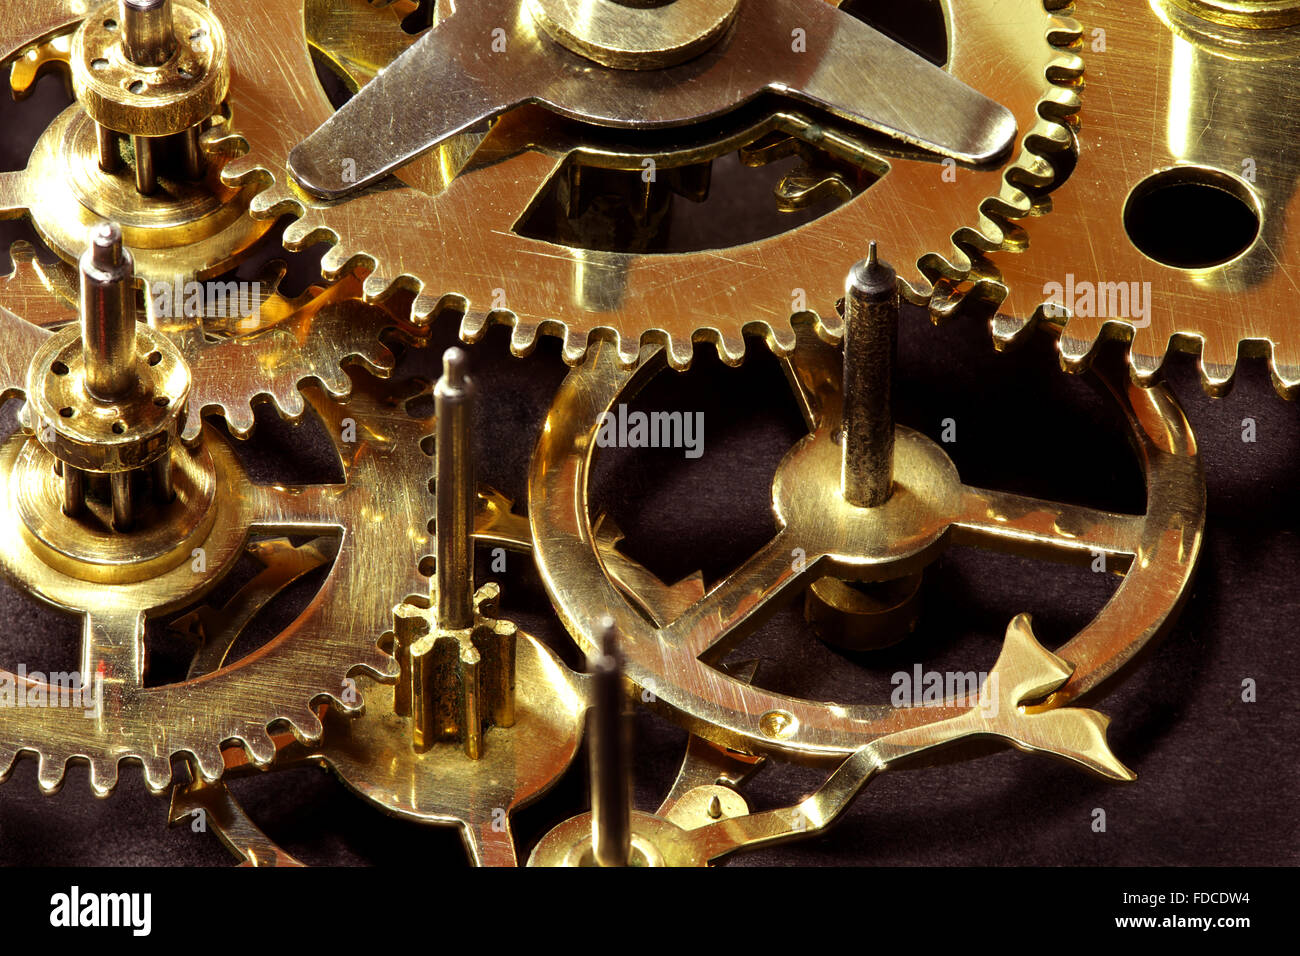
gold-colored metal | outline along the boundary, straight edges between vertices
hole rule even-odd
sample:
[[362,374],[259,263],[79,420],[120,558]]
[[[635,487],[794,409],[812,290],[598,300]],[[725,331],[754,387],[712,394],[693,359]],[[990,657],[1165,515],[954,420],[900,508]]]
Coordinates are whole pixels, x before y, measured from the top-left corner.
[[70,51],[72,82],[79,104],[95,125],[99,170],[112,175],[122,166],[117,141],[124,135],[131,139],[136,191],[150,197],[158,190],[157,150],[170,146],[184,179],[198,179],[202,172],[202,155],[197,149],[197,131],[218,112],[226,96],[230,79],[225,37],[220,23],[206,7],[192,0],[106,0],[90,11],[73,36]]
[[567,48],[601,65],[619,69],[659,69],[674,66],[698,55],[714,45],[735,19],[741,0],[673,0],[667,3],[621,3],[615,0],[525,0],[523,7],[534,23]]
[[805,761],[836,761],[886,733],[955,716],[951,708],[900,709],[876,705],[844,705],[799,699],[739,683],[711,666],[808,582],[827,576],[871,582],[916,575],[951,543],[970,544],[1049,560],[1088,563],[1101,553],[1125,580],[1094,620],[1059,649],[1077,668],[1053,699],[1062,705],[1099,686],[1166,628],[1183,601],[1199,553],[1205,512],[1205,491],[1194,436],[1171,393],[1101,380],[1129,424],[1147,484],[1146,514],[1123,515],[965,486],[942,448],[915,432],[898,426],[895,433],[894,494],[878,508],[855,508],[840,495],[840,450],[832,437],[840,425],[841,355],[804,325],[794,354],[782,362],[811,432],[785,456],[773,481],[773,505],[780,532],[753,557],[670,620],[648,618],[609,575],[586,504],[600,415],[631,396],[667,364],[662,348],[647,347],[636,370],[623,370],[612,345],[601,345],[564,381],[547,419],[531,465],[529,500],[536,559],[549,595],[572,637],[590,653],[604,617],[611,616],[619,630],[628,678],[699,735],[748,752],[774,752]]
[[[566,360],[578,362],[591,338],[617,342],[623,363],[634,362],[642,342],[665,342],[674,367],[689,365],[694,341],[713,341],[729,364],[742,360],[745,329],[761,332],[781,352],[793,347],[792,313],[814,312],[832,339],[841,333],[835,302],[848,250],[862,254],[865,236],[890,235],[909,298],[925,302],[933,278],[966,274],[969,252],[1020,244],[1020,233],[1011,220],[1043,208],[1023,190],[1045,191],[1056,179],[1057,156],[1071,150],[1070,118],[1078,106],[1075,84],[1083,64],[1073,51],[1080,27],[1034,0],[1005,3],[945,3],[951,75],[1010,111],[1017,123],[1020,148],[1004,160],[976,168],[943,166],[936,156],[902,146],[870,146],[846,126],[784,109],[757,119],[741,113],[686,147],[647,132],[624,144],[536,108],[508,112],[486,133],[470,132],[397,171],[396,179],[337,203],[320,202],[295,189],[285,167],[290,150],[334,114],[324,92],[302,80],[313,75],[306,44],[314,43],[357,89],[414,39],[401,32],[394,8],[376,9],[361,0],[259,3],[249,0],[212,0],[230,36],[233,73],[264,77],[267,91],[291,85],[293,96],[266,96],[255,117],[235,110],[232,127],[209,136],[210,148],[248,147],[222,171],[225,183],[271,182],[252,204],[257,217],[297,216],[284,235],[291,249],[330,241],[323,267],[332,275],[358,260],[375,262],[364,291],[374,301],[401,289],[417,289],[413,314],[421,319],[448,309],[464,310],[463,336],[474,342],[494,323],[513,326],[512,351],[527,354],[539,333],[564,335]],[[529,237],[518,226],[540,191],[574,166],[631,171],[638,180],[650,158],[661,180],[749,145],[770,133],[782,133],[852,164],[862,181],[883,177],[850,201],[811,223],[763,240],[696,252],[661,254],[614,251]],[[471,4],[443,24],[474,13]],[[519,35],[525,45],[552,41]]]
[[[344,483],[296,486],[252,484],[227,439],[206,424],[192,445],[172,445],[174,504],[154,521],[137,521],[127,530],[114,530],[116,547],[86,534],[96,514],[65,515],[60,507],[63,483],[33,481],[44,454],[46,475],[54,472],[39,435],[11,437],[0,449],[0,567],[15,586],[84,617],[79,673],[97,686],[94,710],[4,708],[0,716],[0,774],[7,777],[18,754],[37,754],[41,789],[58,790],[70,759],[88,762],[92,789],[101,794],[113,790],[124,758],[141,762],[149,789],[160,792],[172,778],[171,758],[180,753],[190,758],[199,780],[212,781],[224,771],[223,749],[236,743],[256,766],[268,763],[276,752],[268,729],[283,722],[302,741],[318,740],[323,725],[312,707],[327,698],[338,711],[353,712],[362,705],[353,681],[359,674],[395,680],[397,664],[378,642],[391,625],[394,600],[421,590],[418,563],[430,546],[427,524],[433,506],[420,476],[429,468],[420,440],[431,433],[432,422],[409,416],[400,398],[384,394],[371,377],[357,372],[345,406],[315,386],[304,393],[334,447]],[[209,675],[158,686],[147,685],[144,636],[146,619],[198,602],[231,570],[250,532],[331,534],[341,541],[336,558],[316,597],[292,625],[268,646]],[[0,308],[0,393],[17,394],[32,377],[24,366],[59,337]],[[77,522],[83,533],[72,548],[56,534],[58,523]],[[136,352],[144,346],[156,332],[140,324]],[[34,532],[31,515],[43,515],[48,524]],[[218,372],[210,365],[201,372],[203,379]]]
[[617,632],[611,619],[603,622],[598,652],[590,657],[587,668],[591,676],[591,708],[588,715],[589,774],[591,783],[590,844],[593,865],[605,867],[625,867],[633,862],[629,817],[631,806],[630,724],[623,693],[623,679]]
[[894,426],[892,411],[893,374],[896,361],[899,314],[899,297],[896,272],[878,258],[876,240],[871,240],[868,258],[853,268],[846,286],[841,395],[842,403],[840,489],[842,497],[853,507],[870,508],[884,504],[893,492]]
[[[593,126],[643,130],[665,129],[706,122],[767,95],[781,95],[932,154],[975,165],[990,163],[1010,150],[1016,130],[1013,114],[914,52],[820,0],[749,0],[736,6],[726,41],[679,70],[672,65],[717,35],[716,9],[703,13],[703,22],[692,13],[716,0],[686,0],[681,6],[621,14],[610,0],[592,0],[566,20],[564,0],[487,0],[454,11],[418,40],[290,152],[289,168],[299,185],[315,196],[333,201],[370,186],[458,134],[521,105],[533,103]],[[482,57],[464,57],[464,48],[490,35],[510,57],[511,69],[504,72]],[[646,35],[643,25],[621,24],[617,41],[598,25],[606,16],[625,21],[650,19],[669,27],[667,35]],[[430,88],[454,88],[464,94],[435,100],[418,112],[404,108]],[[530,2],[560,43],[539,34],[524,6]],[[592,58],[613,59],[626,69],[603,70],[592,66]],[[795,42],[780,23],[802,23],[803,42]],[[377,125],[386,130],[381,138],[370,134]]]
[[[352,385],[345,368],[356,363],[378,378],[390,375],[395,357],[381,337],[390,331],[407,344],[418,344],[421,337],[400,318],[402,302],[368,305],[360,301],[361,279],[352,273],[327,288],[313,287],[291,300],[277,292],[284,265],[272,263],[255,281],[247,316],[235,309],[185,308],[174,314],[159,314],[154,298],[147,301],[150,329],[157,328],[175,344],[191,370],[190,411],[182,437],[189,444],[198,439],[203,414],[219,413],[235,436],[248,437],[254,425],[254,405],[269,398],[283,417],[297,419],[306,409],[299,385],[318,381],[333,398],[345,399]],[[55,328],[77,318],[77,273],[61,263],[46,266],[35,260],[29,248],[18,245],[14,250],[15,268],[0,287],[0,306],[43,328]],[[185,293],[177,291],[174,298],[183,301]]]
[[437,612],[406,603],[397,607],[394,649],[401,671],[394,699],[395,714],[409,719],[413,746],[420,753],[443,741],[460,742],[468,759],[478,760],[483,754],[485,726],[511,727],[515,724],[517,630],[514,624],[492,616],[500,591],[495,584],[487,584],[475,593],[469,619],[463,627],[449,626]]
[[896,644],[913,631],[919,618],[923,576],[921,573],[871,584],[841,580],[833,576],[823,577],[811,584],[805,593],[804,614],[821,640],[833,646],[852,651],[878,649]]
[[[1300,389],[1300,346],[1290,324],[1300,252],[1294,226],[1300,207],[1300,160],[1291,145],[1297,131],[1295,101],[1300,88],[1300,30],[1295,3],[1241,3],[1212,0],[1148,0],[1139,4],[1102,4],[1089,11],[1088,28],[1105,41],[1106,53],[1089,59],[1088,86],[1099,94],[1087,101],[1082,118],[1079,162],[1066,187],[1053,194],[1050,223],[1033,230],[1026,252],[994,256],[978,264],[972,277],[977,292],[996,306],[995,340],[1005,347],[1039,321],[1060,329],[1061,364],[1074,371],[1088,364],[1099,341],[1127,340],[1134,379],[1145,384],[1156,381],[1170,349],[1199,353],[1202,384],[1211,395],[1223,395],[1231,388],[1238,356],[1267,357],[1276,388],[1286,397]],[[934,305],[945,314],[951,305],[940,297]]]
[[[108,0],[88,11],[84,3],[35,4],[0,25],[0,52],[5,60],[18,56],[10,82],[16,98],[25,96],[39,75],[50,68],[68,72],[78,99],[42,133],[25,169],[0,174],[0,215],[28,215],[43,239],[66,260],[74,263],[86,229],[101,219],[118,222],[148,289],[160,282],[211,277],[239,261],[271,225],[246,216],[255,187],[239,189],[222,185],[218,169],[227,157],[215,154],[211,169],[198,141],[199,129],[211,121],[221,123],[230,77],[227,42],[215,11],[193,0]],[[142,49],[146,41],[167,57],[153,64]],[[128,50],[130,36],[137,36],[137,46]]]
[[[390,688],[368,688],[369,714],[343,722],[326,718],[327,741],[331,728],[342,734],[333,746],[306,753],[289,734],[274,735],[278,753],[273,767],[295,766],[302,760],[322,761],[338,770],[350,787],[389,813],[416,822],[459,825],[473,860],[481,865],[515,865],[515,849],[508,814],[544,793],[574,761],[591,690],[589,677],[566,670],[530,636],[520,634],[516,725],[508,731],[490,728],[483,736],[492,744],[484,758],[470,762],[454,743],[441,744],[421,753],[411,747],[409,723],[375,706],[377,694],[387,703]],[[285,538],[258,543],[251,549],[264,568],[222,608],[203,607],[172,623],[173,629],[201,640],[188,676],[192,679],[220,668],[242,629],[281,588],[327,560],[324,538],[294,548]],[[746,805],[735,789],[764,765],[765,758],[729,750],[692,735],[677,778],[657,812],[685,826],[703,820],[716,796],[724,812],[733,815]],[[251,770],[242,752],[226,751],[227,777],[210,784],[200,780],[173,788],[170,821],[182,824],[202,809],[208,825],[245,865],[300,865],[256,826],[227,788],[224,780]],[[507,498],[489,489],[479,489],[474,535],[478,545],[529,552],[533,546],[527,519],[514,513]],[[600,547],[610,564],[636,576],[638,597],[649,614],[665,618],[689,603],[690,586],[668,586],[640,567],[624,560],[615,547],[619,536],[606,521]],[[752,680],[753,662],[726,670],[742,682]],[[495,803],[489,816],[472,805]],[[499,781],[484,792],[484,780]]]
[[[19,503],[28,530],[54,554],[76,553],[98,580],[107,565],[96,559],[102,549],[116,557],[117,548],[92,539],[87,542],[84,528],[63,528],[67,516],[77,523],[88,510],[89,498],[108,484],[111,515],[100,521],[101,528],[120,532],[130,530],[136,519],[141,492],[166,512],[173,512],[172,454],[184,423],[190,384],[189,370],[172,342],[151,328],[139,326],[135,317],[132,258],[123,246],[120,228],[111,223],[92,229],[89,246],[81,261],[81,322],[50,335],[33,357],[27,378],[25,415],[46,455],[31,450],[22,457]],[[63,493],[60,508],[46,515],[40,489],[60,484]],[[173,526],[196,528],[207,509],[200,508],[193,522],[173,521]],[[193,501],[210,503],[211,494],[194,496]],[[141,553],[157,557],[152,548]]]
[[[1017,749],[1060,757],[1111,780],[1130,781],[1136,778],[1111,752],[1105,736],[1109,718],[1093,710],[1062,705],[1059,693],[1074,670],[1068,662],[1042,647],[1033,635],[1028,615],[1020,614],[1008,626],[1002,650],[974,701],[953,704],[951,715],[941,720],[917,722],[872,740],[853,752],[814,794],[793,807],[750,814],[743,800],[724,805],[725,787],[712,793],[692,791],[668,813],[631,812],[633,862],[647,866],[705,866],[735,852],[802,838],[820,832],[840,816],[859,792],[879,773],[916,753],[987,735],[1007,741]],[[591,814],[583,814],[558,825],[535,847],[528,861],[530,866],[579,866],[592,864]],[[703,820],[698,814],[682,818],[690,803],[708,799]]]
[[1300,4],[1293,0],[1173,0],[1178,6],[1214,22],[1229,26],[1257,29],[1267,29],[1300,23]]
[[229,90],[230,68],[225,35],[217,15],[196,0],[107,0],[88,12],[73,38],[70,58],[73,86],[78,102],[95,123],[125,135],[154,138],[177,134],[205,122],[217,113]]

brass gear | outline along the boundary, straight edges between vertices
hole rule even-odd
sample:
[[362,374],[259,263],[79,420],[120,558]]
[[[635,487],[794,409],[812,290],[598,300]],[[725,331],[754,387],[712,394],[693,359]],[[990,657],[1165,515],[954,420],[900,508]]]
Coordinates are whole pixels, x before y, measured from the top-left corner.
[[[253,405],[267,397],[283,416],[296,419],[306,409],[298,386],[316,380],[334,398],[345,398],[351,383],[344,369],[355,362],[379,377],[390,373],[394,357],[380,336],[392,330],[412,341],[418,335],[409,322],[409,301],[402,297],[369,306],[358,303],[363,275],[348,271],[327,289],[315,287],[290,300],[277,292],[283,269],[270,265],[259,279],[248,317],[210,310],[200,317],[178,308],[160,316],[152,295],[143,296],[152,326],[169,335],[195,372],[195,385],[185,439],[197,440],[202,414],[219,412],[235,435],[246,437],[253,427]],[[50,154],[21,171],[0,173],[0,205],[12,213],[24,211],[61,261],[41,264],[23,243],[10,250],[16,267],[0,290],[0,305],[36,324],[51,328],[75,318],[77,295],[76,261],[87,225],[108,213],[77,199],[61,179],[65,171],[52,152],[66,138],[46,130],[36,151]],[[134,248],[137,271],[151,292],[161,284],[204,280],[243,257],[272,224],[249,218],[246,207],[257,187],[225,187],[214,170],[204,186],[184,187],[189,205],[173,196],[162,204],[148,196],[130,200],[141,231],[154,230],[144,249]],[[16,96],[25,95],[43,72],[68,71],[72,36],[85,14],[85,3],[21,3],[0,31],[0,63],[12,63],[11,86]],[[103,175],[95,165],[93,153],[82,147],[74,158],[79,173],[72,178],[116,195],[130,193],[129,177]],[[244,64],[243,82],[233,85],[227,107],[237,116],[256,117],[260,90],[254,88],[257,73]],[[52,131],[88,122],[80,106],[73,104],[55,120]],[[158,211],[173,200],[175,215]],[[217,151],[209,155],[218,165],[225,158]],[[128,248],[135,233],[125,227]],[[201,223],[219,220],[211,230]]]
[[[254,765],[266,765],[276,754],[271,734],[286,726],[304,744],[318,740],[323,728],[314,707],[323,700],[343,712],[355,712],[363,705],[351,677],[362,674],[382,680],[396,677],[395,660],[378,645],[381,635],[391,627],[393,603],[428,589],[417,568],[429,545],[428,457],[421,448],[432,421],[409,415],[405,400],[360,371],[354,373],[348,402],[338,402],[317,385],[304,388],[304,396],[330,437],[344,477],[343,484],[253,485],[224,437],[207,425],[201,443],[175,449],[181,475],[208,475],[214,501],[192,536],[143,568],[128,564],[121,570],[82,567],[87,559],[64,555],[52,564],[23,523],[19,500],[44,473],[30,470],[38,439],[17,434],[0,446],[0,521],[5,525],[0,565],[17,586],[84,618],[79,674],[98,675],[102,687],[91,719],[78,708],[0,708],[0,778],[7,777],[19,754],[36,755],[40,788],[50,793],[61,787],[69,760],[89,763],[92,790],[103,796],[115,788],[121,760],[140,762],[148,788],[159,793],[172,781],[172,757],[188,757],[198,778],[213,781],[224,771],[223,746],[240,745]],[[200,601],[230,570],[251,530],[295,534],[329,534],[339,538],[338,555],[318,593],[298,618],[263,648],[210,674],[158,686],[146,686],[145,619]],[[9,398],[24,391],[21,369],[52,333],[0,309],[0,393]],[[37,685],[5,673],[4,678],[31,695]],[[48,696],[58,691],[53,685],[37,689]]]
[[[5,218],[27,217],[46,244],[67,262],[76,262],[87,229],[99,221],[117,221],[122,227],[140,275],[148,285],[163,281],[211,278],[240,262],[274,223],[254,219],[246,213],[255,188],[232,188],[223,184],[218,170],[227,157],[209,153],[206,174],[192,182],[162,175],[163,187],[150,195],[139,194],[133,177],[120,169],[108,173],[100,167],[96,125],[81,102],[75,102],[55,117],[40,135],[24,170],[0,172],[0,209]],[[66,0],[51,3],[24,0],[11,6],[0,30],[0,65],[12,65],[9,84],[15,99],[26,98],[37,78],[48,72],[61,72],[70,88],[74,39],[89,14],[103,15],[100,5]],[[252,85],[247,82],[232,90],[226,107],[240,112]],[[219,112],[210,121],[224,122]]]
[[967,297],[972,288],[995,309],[994,339],[1001,348],[1011,345],[1039,322],[1058,330],[1062,366],[1084,369],[1103,340],[1125,341],[1135,382],[1155,383],[1171,349],[1198,354],[1202,385],[1213,396],[1230,390],[1239,356],[1267,358],[1275,387],[1286,398],[1300,390],[1300,343],[1291,320],[1300,253],[1294,225],[1300,213],[1300,160],[1292,146],[1296,130],[1295,96],[1300,88],[1300,26],[1295,26],[1294,4],[1232,4],[1215,0],[1154,0],[1136,5],[1098,3],[1088,9],[1087,42],[1104,45],[1105,52],[1090,54],[1078,166],[1065,186],[1053,194],[1050,223],[1034,233],[1027,252],[978,260],[967,284],[946,287],[933,306],[947,312],[946,294]]
[[586,506],[602,418],[667,366],[662,348],[646,348],[636,369],[622,369],[609,344],[597,347],[560,387],[529,469],[529,512],[536,562],[553,606],[581,649],[592,654],[605,619],[614,620],[629,678],[691,731],[724,746],[811,762],[839,761],[884,734],[954,717],[961,706],[899,708],[806,700],[737,682],[715,666],[785,598],[826,574],[872,583],[914,575],[953,541],[1065,563],[1101,553],[1128,567],[1123,583],[1094,619],[1057,651],[1075,670],[1045,704],[1059,707],[1099,687],[1169,626],[1187,594],[1200,550],[1205,516],[1204,479],[1191,429],[1171,392],[1101,380],[1124,413],[1147,481],[1147,513],[1123,515],[961,485],[954,466],[939,446],[910,429],[896,428],[892,496],[875,508],[850,506],[840,492],[841,353],[801,324],[797,349],[781,361],[810,431],[784,458],[773,481],[773,508],[780,530],[756,554],[707,591],[690,577],[681,603],[655,598],[649,607],[676,604],[670,617],[651,612],[633,593],[649,578],[631,571],[631,559],[611,560]]
[[330,275],[363,261],[375,270],[365,279],[366,298],[377,301],[399,289],[415,290],[414,316],[421,320],[446,309],[463,310],[462,337],[476,342],[493,323],[513,326],[512,352],[527,354],[540,333],[563,336],[565,360],[577,363],[592,340],[616,341],[622,362],[634,362],[642,342],[663,343],[674,368],[688,366],[694,341],[713,341],[725,362],[736,364],[744,357],[744,332],[760,332],[779,353],[793,349],[792,313],[813,314],[828,340],[841,334],[834,301],[845,261],[859,256],[870,235],[891,235],[906,247],[905,285],[912,300],[926,302],[934,279],[964,277],[974,252],[1022,245],[1023,233],[1011,220],[1042,211],[1041,194],[1056,183],[1059,155],[1073,149],[1072,120],[1083,63],[1074,52],[1080,31],[1059,0],[1019,0],[1000,4],[943,2],[950,44],[949,71],[1011,111],[1021,128],[1020,145],[1013,159],[986,169],[949,168],[928,157],[867,144],[791,110],[730,129],[705,147],[657,146],[659,169],[670,171],[754,144],[754,138],[777,132],[818,143],[884,177],[835,210],[797,229],[744,245],[699,252],[647,255],[582,249],[524,236],[513,229],[539,189],[572,162],[640,170],[646,151],[614,145],[535,107],[502,116],[487,134],[465,134],[404,168],[395,180],[336,203],[317,202],[296,187],[285,169],[290,150],[334,113],[324,93],[314,81],[309,47],[317,48],[357,88],[413,41],[398,26],[410,3],[376,8],[362,0],[255,3],[251,0],[212,0],[231,37],[235,73],[259,77],[261,92],[256,121],[234,114],[228,143],[209,133],[212,148],[248,150],[222,169],[229,185],[265,184],[251,205],[254,216],[295,215],[285,240],[292,249],[324,241],[334,244],[322,263]]

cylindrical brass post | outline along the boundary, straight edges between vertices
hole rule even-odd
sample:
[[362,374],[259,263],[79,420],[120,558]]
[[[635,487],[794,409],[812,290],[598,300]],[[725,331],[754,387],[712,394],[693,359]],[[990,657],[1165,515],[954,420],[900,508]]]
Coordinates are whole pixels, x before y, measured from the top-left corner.
[[134,520],[134,507],[131,494],[131,472],[127,471],[111,472],[110,479],[110,484],[112,508],[112,522],[114,530],[121,531],[128,531]]
[[63,509],[64,513],[71,517],[78,517],[85,506],[85,473],[78,468],[65,464],[62,468],[63,488],[64,496]]
[[460,348],[450,348],[443,354],[444,373],[435,385],[436,443],[435,479],[436,505],[435,533],[436,541],[436,598],[439,624],[444,628],[461,629],[473,626],[473,520],[475,501],[475,484],[471,442],[473,403],[473,384],[467,373],[468,358]]
[[176,45],[171,6],[171,0],[122,0],[123,49],[128,59],[137,65],[152,67],[161,66],[169,60],[175,51]]
[[631,791],[628,730],[622,687],[622,670],[617,643],[617,634],[613,621],[607,618],[601,629],[599,654],[592,658],[589,665],[592,681],[592,705],[589,715],[588,739],[589,743],[593,854],[597,866],[627,866],[631,858]]
[[890,498],[893,483],[894,427],[892,408],[893,369],[896,362],[899,315],[899,297],[895,270],[877,258],[876,243],[872,240],[868,258],[854,266],[846,282],[842,394],[841,495],[856,507],[876,507]]
[[161,504],[168,504],[174,496],[174,492],[172,480],[172,463],[171,452],[169,451],[151,464],[151,474],[152,488],[155,500]]
[[132,140],[135,157],[135,174],[137,191],[144,195],[150,195],[157,190],[157,174],[155,165],[154,146],[152,138],[144,136],[133,136]]
[[118,135],[115,131],[96,123],[98,160],[100,169],[107,173],[115,173],[121,168],[121,158],[118,149]]
[[182,166],[185,177],[191,181],[196,181],[202,178],[204,170],[204,160],[200,142],[200,126],[192,126],[178,136],[182,155]]
[[80,260],[81,318],[87,389],[94,398],[107,402],[118,400],[136,386],[136,323],[132,257],[123,245],[121,230],[116,224],[105,223],[92,227],[89,248]]

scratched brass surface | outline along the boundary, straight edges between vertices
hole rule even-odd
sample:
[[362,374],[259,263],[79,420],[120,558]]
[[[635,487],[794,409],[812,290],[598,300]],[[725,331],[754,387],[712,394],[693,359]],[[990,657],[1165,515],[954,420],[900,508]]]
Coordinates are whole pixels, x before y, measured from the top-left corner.
[[[1106,53],[1088,54],[1087,91],[1081,119],[1078,165],[1066,186],[1052,194],[1050,218],[1031,231],[1027,252],[997,256],[977,269],[1000,312],[994,334],[1005,345],[1038,320],[1065,327],[1059,339],[1063,365],[1077,369],[1087,364],[1099,339],[1131,340],[1132,375],[1143,384],[1156,381],[1169,350],[1199,353],[1203,386],[1217,396],[1231,388],[1238,355],[1267,357],[1276,389],[1291,397],[1300,383],[1300,341],[1291,318],[1300,253],[1296,227],[1300,196],[1300,158],[1292,145],[1300,115],[1300,25],[1268,28],[1270,4],[1095,0],[1079,12],[1089,38],[1104,30]],[[1154,182],[1158,186],[1184,181],[1221,196],[1239,215],[1257,220],[1258,228],[1223,253],[1227,261],[1210,261],[1193,255],[1227,227],[1222,213],[1211,212],[1204,192],[1183,199],[1194,213],[1162,222],[1153,214],[1140,220],[1162,240],[1189,247],[1185,266],[1145,254],[1125,225],[1126,208]],[[1119,296],[1091,302],[1079,297],[1048,313],[1046,283],[1066,283],[1068,272],[1077,285],[1121,284],[1146,296],[1150,310],[1141,316]],[[1199,16],[1206,6],[1258,8],[1250,26],[1227,26]]]
[[[223,168],[223,179],[232,185],[270,178],[251,206],[256,216],[295,215],[284,236],[291,249],[325,240],[333,245],[323,261],[329,274],[360,260],[375,266],[364,287],[372,300],[401,287],[418,289],[413,313],[421,318],[450,307],[465,310],[462,335],[473,342],[493,323],[513,325],[512,350],[530,352],[539,333],[564,335],[566,360],[580,359],[590,337],[618,340],[623,361],[634,362],[642,341],[668,342],[672,364],[685,366],[694,340],[714,341],[733,364],[744,354],[743,329],[755,328],[780,349],[792,346],[790,316],[801,309],[796,288],[833,337],[840,329],[833,302],[846,263],[860,256],[867,235],[896,235],[913,295],[923,299],[937,274],[964,275],[967,254],[953,245],[953,236],[973,248],[1019,243],[1019,232],[1009,221],[1036,208],[1021,186],[1044,188],[1054,180],[1053,156],[1072,147],[1067,125],[1078,104],[1073,84],[1083,63],[1068,46],[1078,36],[1073,20],[1047,12],[1038,0],[1016,0],[988,13],[980,4],[946,3],[951,74],[1010,111],[1018,123],[1018,148],[1009,160],[976,169],[959,168],[949,183],[937,158],[863,140],[792,109],[710,133],[704,144],[603,140],[538,108],[515,110],[496,123],[465,165],[463,143],[427,154],[389,182],[337,203],[316,203],[293,185],[284,166],[290,151],[334,112],[314,82],[305,43],[285,43],[287,36],[314,39],[357,87],[412,38],[401,32],[393,9],[377,10],[360,1],[306,4],[213,0],[231,35],[233,71],[260,77],[261,88],[233,107],[229,140],[245,142],[249,151]],[[807,139],[881,179],[855,198],[803,227],[760,241],[694,253],[645,255],[574,248],[521,235],[516,226],[540,188],[573,162],[641,171],[645,157],[655,158],[660,174],[736,150],[773,129]],[[346,53],[331,56],[330,46],[342,40]]]
[[1076,669],[1053,697],[1060,704],[1093,690],[1166,628],[1185,598],[1199,553],[1205,516],[1205,490],[1195,438],[1171,392],[1106,381],[1103,385],[1125,415],[1147,483],[1147,513],[1123,515],[965,486],[942,448],[914,431],[897,428],[894,493],[886,503],[870,510],[849,506],[839,494],[839,449],[831,437],[839,423],[839,353],[803,326],[799,346],[784,366],[811,433],[788,452],[774,476],[772,497],[779,533],[760,551],[671,619],[647,620],[605,571],[586,504],[600,415],[629,398],[665,365],[661,349],[647,349],[637,370],[623,370],[610,346],[601,346],[565,380],[550,411],[531,466],[528,500],[537,564],[557,612],[576,642],[591,651],[598,620],[609,614],[622,634],[628,677],[697,734],[735,748],[821,762],[840,759],[884,734],[950,717],[950,708],[898,708],[809,701],[744,685],[711,666],[801,588],[826,573],[867,581],[904,577],[920,570],[948,545],[962,543],[1048,560],[1087,563],[1095,550],[1127,570],[1122,585],[1093,621],[1058,650]]

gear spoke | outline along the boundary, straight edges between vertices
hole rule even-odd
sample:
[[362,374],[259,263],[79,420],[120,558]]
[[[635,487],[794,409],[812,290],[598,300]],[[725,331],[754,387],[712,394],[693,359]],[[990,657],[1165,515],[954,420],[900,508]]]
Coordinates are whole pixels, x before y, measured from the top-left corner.
[[[377,181],[459,133],[528,100],[519,60],[529,57],[528,36],[516,27],[507,42],[516,68],[500,72],[490,60],[491,28],[471,20],[472,7],[427,32],[289,154],[289,170],[307,190],[325,198],[337,198]],[[426,92],[430,90],[447,91],[430,102]],[[407,107],[413,102],[427,103],[427,108],[413,111]],[[386,127],[385,135],[375,136],[377,121]]]
[[335,531],[343,525],[338,516],[350,489],[345,485],[311,485],[293,486],[254,486],[250,523],[261,530],[297,534]]
[[45,330],[26,322],[0,305],[0,402],[18,393],[23,387],[31,357],[49,335]]
[[815,558],[799,559],[798,543],[783,531],[661,632],[662,640],[696,657],[718,660],[775,609],[774,600],[804,578],[816,563]]
[[1145,516],[1127,515],[996,491],[964,487],[961,499],[961,512],[953,522],[960,530],[959,536],[979,545],[993,546],[1026,556],[1054,560],[1069,560],[1071,556],[1086,561],[1092,553],[1135,556],[1139,553]]

